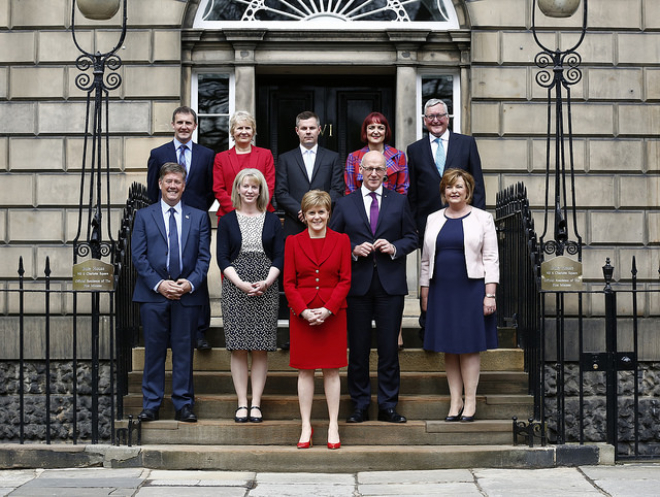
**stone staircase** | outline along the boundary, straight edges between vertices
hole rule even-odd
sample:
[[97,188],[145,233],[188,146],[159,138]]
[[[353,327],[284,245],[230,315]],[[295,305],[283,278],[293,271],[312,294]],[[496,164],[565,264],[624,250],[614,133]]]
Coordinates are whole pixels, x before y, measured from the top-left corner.
[[[174,422],[174,409],[168,398],[161,410],[161,420],[142,425],[142,465],[174,469],[205,469],[283,471],[335,471],[420,469],[474,467],[529,467],[554,458],[546,449],[512,445],[512,415],[525,420],[533,411],[532,399],[527,394],[527,375],[523,371],[523,352],[516,348],[513,330],[501,330],[500,349],[482,354],[482,373],[479,387],[477,418],[474,423],[447,423],[443,421],[449,409],[449,397],[442,354],[426,353],[421,347],[414,318],[404,318],[404,341],[407,347],[400,352],[401,384],[398,411],[408,418],[408,423],[399,425],[371,421],[360,424],[348,424],[344,421],[353,409],[347,392],[345,371],[341,372],[342,390],[340,421],[341,451],[326,450],[327,410],[323,394],[322,375],[317,371],[315,400],[313,409],[314,447],[309,450],[297,450],[295,446],[299,436],[300,422],[296,391],[297,373],[288,366],[288,352],[279,350],[269,354],[269,373],[262,402],[264,422],[260,424],[237,424],[233,420],[236,401],[229,369],[229,353],[225,350],[221,327],[215,325],[208,336],[214,350],[196,353],[194,360],[197,424]],[[126,413],[136,416],[141,410],[141,385],[144,350],[136,347],[133,352],[133,371],[130,375],[130,391],[124,402]],[[375,367],[377,356],[375,349],[372,353],[372,391],[376,391]],[[377,409],[374,398],[370,419],[376,419]],[[166,384],[169,389],[170,377],[168,372]]]

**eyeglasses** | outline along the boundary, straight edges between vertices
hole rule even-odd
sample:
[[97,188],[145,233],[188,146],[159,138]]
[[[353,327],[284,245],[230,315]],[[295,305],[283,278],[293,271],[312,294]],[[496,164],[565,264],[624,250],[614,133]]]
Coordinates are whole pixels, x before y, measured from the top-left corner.
[[379,174],[383,173],[387,171],[387,168],[375,167],[368,167],[360,166],[362,170],[368,174],[375,172]]
[[447,112],[442,114],[437,114],[425,115],[424,117],[429,120],[431,121],[436,120],[440,120],[448,116]]

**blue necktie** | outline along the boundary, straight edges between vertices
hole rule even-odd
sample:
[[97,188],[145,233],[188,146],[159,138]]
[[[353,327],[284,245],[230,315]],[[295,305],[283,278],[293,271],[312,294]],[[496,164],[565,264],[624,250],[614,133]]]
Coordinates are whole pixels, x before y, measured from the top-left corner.
[[170,214],[169,223],[169,271],[171,280],[176,280],[179,278],[181,271],[179,251],[179,245],[178,232],[175,217],[175,210],[173,207],[169,209]]
[[374,191],[368,194],[372,197],[372,202],[370,208],[370,224],[372,232],[375,235],[378,219],[379,212],[377,195]]
[[187,146],[182,144],[179,148],[179,153],[178,162],[186,171],[188,174],[188,170],[186,162],[186,154]]
[[441,177],[442,177],[444,170],[446,160],[443,146],[441,138],[437,138],[433,141],[438,144],[435,157],[435,164],[438,171]]

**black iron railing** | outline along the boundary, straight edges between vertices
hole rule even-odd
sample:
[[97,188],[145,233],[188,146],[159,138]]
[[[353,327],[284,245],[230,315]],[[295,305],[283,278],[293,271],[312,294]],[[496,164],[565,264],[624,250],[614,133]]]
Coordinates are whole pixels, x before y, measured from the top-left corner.
[[[660,341],[660,318],[657,314],[660,291],[657,283],[646,283],[645,288],[638,288],[636,260],[633,256],[630,272],[630,285],[613,285],[614,268],[608,259],[603,267],[604,287],[581,291],[542,291],[541,286],[541,256],[524,185],[517,184],[498,194],[496,223],[499,237],[501,280],[498,292],[499,325],[516,327],[519,345],[525,352],[525,369],[529,375],[529,391],[534,399],[534,416],[526,421],[513,420],[514,444],[522,436],[530,446],[538,439],[543,445],[548,441],[559,444],[605,442],[615,446],[617,459],[660,458],[660,437],[655,427],[660,426],[660,366],[656,344]],[[620,315],[619,298],[629,304],[624,315]],[[640,356],[641,341],[650,346],[645,356]],[[585,313],[584,302],[588,298],[591,312]],[[645,312],[640,311],[639,300],[646,303]]]
[[[131,369],[131,349],[137,343],[139,331],[139,309],[131,300],[136,275],[131,261],[130,238],[135,212],[149,203],[144,185],[133,184],[129,192],[113,260],[115,268],[115,289],[111,291],[75,291],[68,288],[67,281],[53,279],[50,259],[46,257],[42,279],[26,279],[23,258],[18,261],[18,280],[2,290],[4,300],[16,303],[17,314],[2,316],[6,324],[0,366],[6,381],[0,390],[7,419],[0,434],[0,440],[17,442],[38,441],[50,444],[54,439],[77,443],[81,440],[97,443],[103,440],[115,442],[114,420],[123,418],[123,398],[128,392],[128,374]],[[101,330],[96,336],[92,329],[89,308],[101,308]]]

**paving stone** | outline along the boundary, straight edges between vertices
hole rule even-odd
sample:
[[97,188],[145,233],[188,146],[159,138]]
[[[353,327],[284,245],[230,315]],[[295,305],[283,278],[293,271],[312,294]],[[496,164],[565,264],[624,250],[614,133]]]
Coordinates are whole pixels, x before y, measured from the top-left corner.
[[413,495],[417,497],[430,496],[459,496],[464,497],[479,496],[483,495],[474,483],[444,483],[412,484],[406,484],[359,485],[359,495],[372,497],[381,496],[390,496],[394,495],[398,496]]
[[[319,474],[315,473],[257,473],[256,480],[258,485],[267,484],[315,484],[319,483]],[[351,474],[323,474],[322,479],[323,485],[354,485],[356,481],[355,476]]]
[[592,486],[576,468],[554,468],[549,469],[528,470],[524,469],[479,469],[474,471],[479,487],[489,496],[548,496],[577,497],[587,495],[603,495]]
[[470,471],[466,469],[451,469],[447,470],[404,471],[362,472],[358,473],[357,478],[359,485],[396,483],[395,484],[413,483],[418,484],[441,483],[453,483],[474,482],[474,477]]
[[142,487],[135,495],[138,497],[243,497],[251,494],[247,494],[247,489],[238,487],[149,487]]
[[[280,484],[259,484],[248,493],[249,497],[271,497],[275,496],[282,497],[307,497],[311,496],[318,497],[354,497],[354,485],[335,485],[323,483],[317,484],[288,484],[284,483]],[[327,475],[316,475],[316,479],[323,481]]]
[[660,466],[655,464],[649,464],[647,465],[626,465],[611,467],[607,467],[589,466],[581,467],[581,471],[589,478],[593,481],[595,485],[610,495],[618,497],[646,497],[657,496],[659,492],[658,488],[660,485]]
[[152,470],[144,486],[180,487],[197,486],[201,487],[206,486],[221,487],[244,487],[248,488],[252,486],[256,477],[256,473],[252,472],[210,471],[186,471]]

